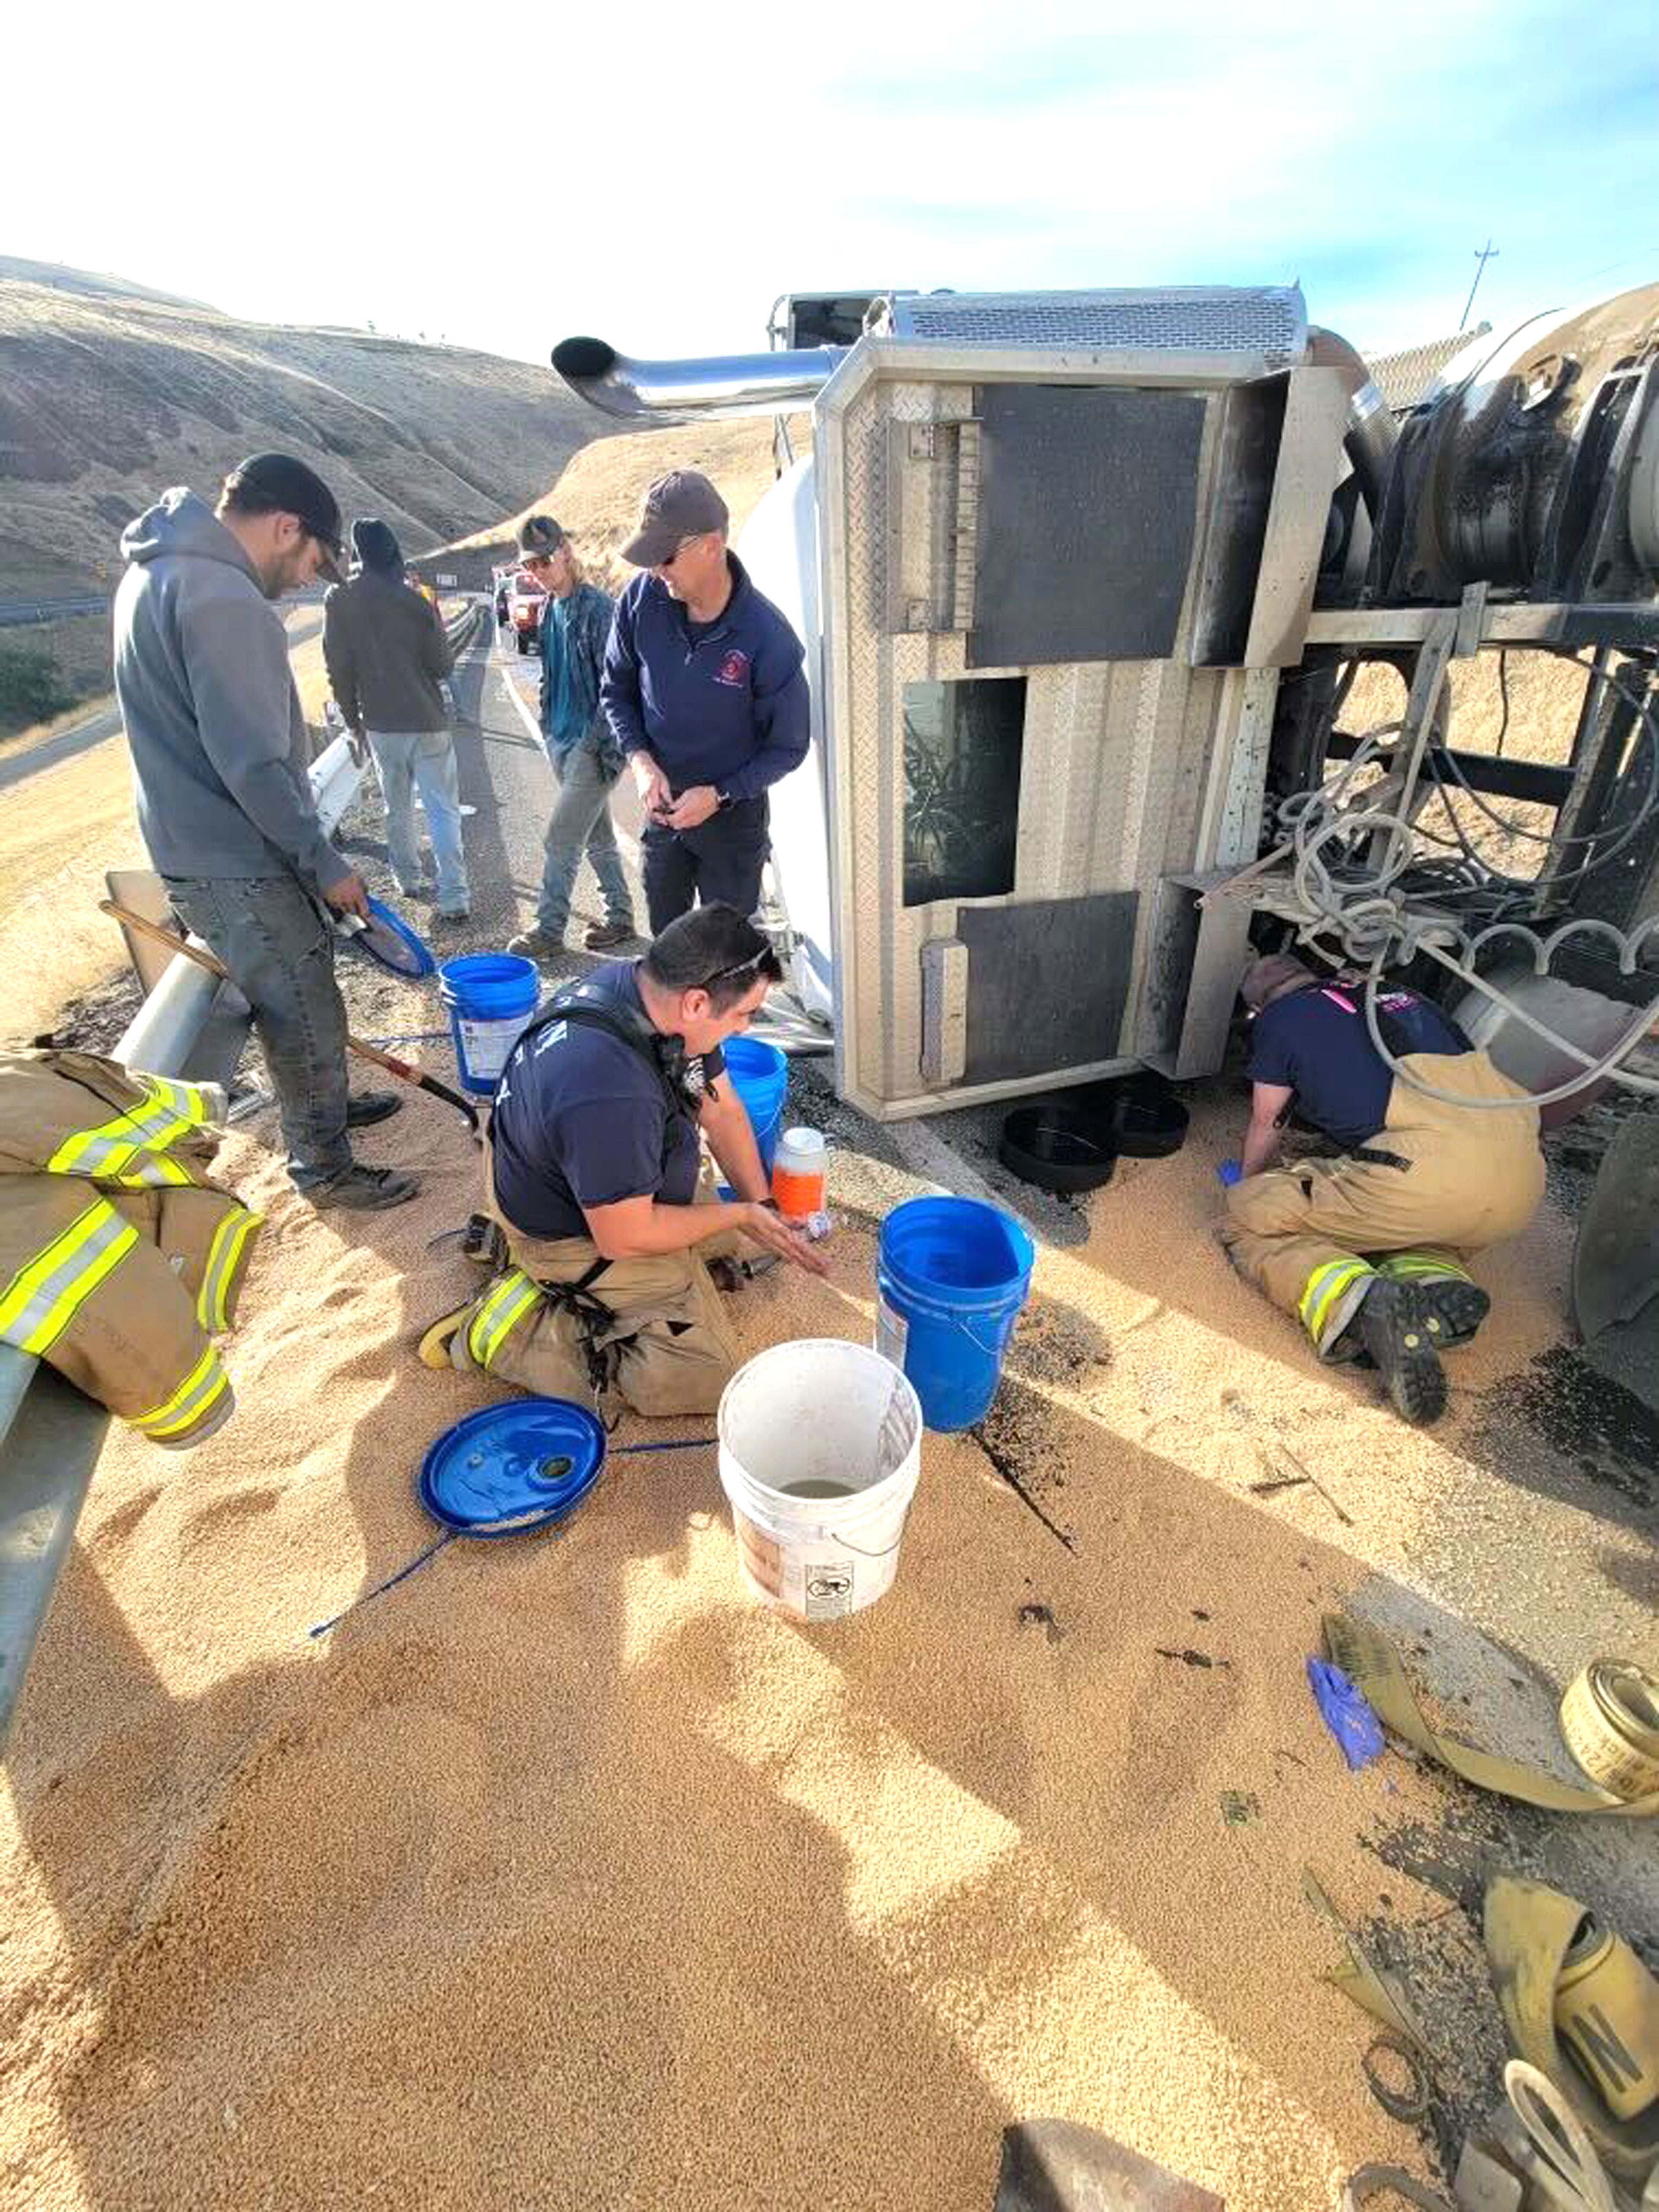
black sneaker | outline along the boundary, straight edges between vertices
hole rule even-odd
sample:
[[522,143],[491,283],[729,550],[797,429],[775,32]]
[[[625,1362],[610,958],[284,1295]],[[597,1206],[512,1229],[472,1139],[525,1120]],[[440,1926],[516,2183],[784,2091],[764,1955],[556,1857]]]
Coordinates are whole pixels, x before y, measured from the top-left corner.
[[1431,1328],[1442,1349],[1461,1346],[1472,1340],[1490,1312],[1491,1297],[1474,1282],[1455,1277],[1419,1279],[1414,1286],[1428,1313]]
[[1416,1286],[1380,1276],[1371,1283],[1352,1325],[1382,1377],[1393,1406],[1404,1421],[1423,1426],[1437,1419],[1445,1409],[1448,1391],[1437,1348],[1445,1340],[1444,1323],[1430,1309]]
[[371,1091],[353,1096],[349,1101],[347,1112],[347,1127],[354,1128],[371,1126],[389,1118],[401,1109],[404,1103],[401,1097],[391,1092]]
[[392,1169],[374,1169],[355,1164],[327,1182],[303,1194],[319,1211],[337,1207],[358,1211],[384,1210],[402,1204],[416,1195],[420,1187],[416,1178]]

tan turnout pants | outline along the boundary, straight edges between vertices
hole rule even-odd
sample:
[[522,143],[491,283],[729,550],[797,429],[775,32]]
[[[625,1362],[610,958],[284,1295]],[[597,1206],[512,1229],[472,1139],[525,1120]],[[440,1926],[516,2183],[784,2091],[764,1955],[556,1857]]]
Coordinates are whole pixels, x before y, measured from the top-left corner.
[[[1384,1127],[1369,1143],[1407,1162],[1405,1170],[1350,1158],[1311,1161],[1261,1174],[1231,1188],[1220,1236],[1236,1267],[1282,1310],[1300,1319],[1322,1357],[1328,1357],[1377,1275],[1418,1280],[1467,1277],[1467,1255],[1519,1234],[1532,1217],[1545,1187],[1535,1107],[1472,1109],[1427,1097],[1396,1078]],[[1413,1054],[1401,1065],[1437,1087],[1471,1099],[1525,1097],[1482,1052],[1455,1056]]]
[[[735,1250],[740,1240],[735,1231],[676,1254],[610,1261],[591,1289],[616,1319],[594,1329],[591,1340],[600,1352],[613,1352],[617,1391],[634,1411],[649,1416],[712,1413],[738,1362],[737,1339],[705,1261]],[[526,1235],[502,1217],[493,1199],[493,1168],[486,1145],[484,1206],[505,1232],[512,1262],[473,1304],[451,1342],[452,1363],[539,1395],[598,1403],[584,1345],[586,1324],[544,1297],[539,1285],[576,1285],[600,1257],[589,1238],[542,1239]],[[714,1199],[713,1180],[706,1158],[696,1200]]]

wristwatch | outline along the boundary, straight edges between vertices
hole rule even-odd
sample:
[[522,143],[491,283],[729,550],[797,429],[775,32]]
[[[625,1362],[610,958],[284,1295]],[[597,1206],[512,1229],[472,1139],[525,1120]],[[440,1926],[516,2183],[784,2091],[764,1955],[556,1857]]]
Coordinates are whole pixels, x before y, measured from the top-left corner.
[[735,795],[727,790],[716,788],[717,811],[723,812],[731,811],[737,802]]

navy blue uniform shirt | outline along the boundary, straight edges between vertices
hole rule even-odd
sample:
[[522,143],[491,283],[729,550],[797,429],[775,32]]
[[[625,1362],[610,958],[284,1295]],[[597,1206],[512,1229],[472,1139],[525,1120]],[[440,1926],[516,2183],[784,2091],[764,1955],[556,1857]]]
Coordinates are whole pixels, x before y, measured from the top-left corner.
[[[557,1021],[530,1036],[510,1054],[496,1095],[490,1130],[495,1200],[506,1218],[524,1233],[545,1239],[590,1236],[584,1210],[645,1194],[665,1204],[690,1204],[697,1183],[700,1142],[691,1111],[671,1114],[661,1078],[639,1051],[592,1023]],[[594,969],[585,980],[623,1006],[641,1011],[635,961],[612,961]],[[690,1065],[707,1084],[724,1071],[724,1058],[719,1048]]]
[[724,611],[712,623],[694,624],[660,581],[647,573],[634,578],[617,603],[605,658],[599,701],[618,744],[625,753],[647,750],[662,768],[674,794],[706,784],[738,801],[756,798],[805,760],[809,743],[809,695],[803,671],[803,647],[782,613],[756,589],[736,555],[727,552],[733,591]]
[[[1255,1018],[1248,1073],[1252,1080],[1294,1089],[1296,1110],[1346,1151],[1367,1143],[1385,1124],[1394,1076],[1370,1039],[1361,992],[1334,985],[1306,987],[1274,1001]],[[1378,994],[1379,1024],[1395,1057],[1419,1052],[1455,1057],[1470,1048],[1434,1005],[1409,991],[1384,991]]]

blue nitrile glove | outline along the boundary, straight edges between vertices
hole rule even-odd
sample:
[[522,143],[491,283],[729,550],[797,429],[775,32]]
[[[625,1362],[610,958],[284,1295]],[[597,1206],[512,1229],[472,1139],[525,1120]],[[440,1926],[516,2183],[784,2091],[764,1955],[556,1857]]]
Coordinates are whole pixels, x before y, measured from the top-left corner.
[[1218,1179],[1224,1188],[1231,1188],[1243,1179],[1242,1164],[1237,1158],[1229,1158],[1219,1163],[1216,1170]]
[[1340,1668],[1315,1656],[1307,1659],[1307,1678],[1322,1717],[1337,1742],[1350,1770],[1358,1770],[1370,1763],[1385,1749],[1385,1736],[1376,1714],[1364,1696]]

